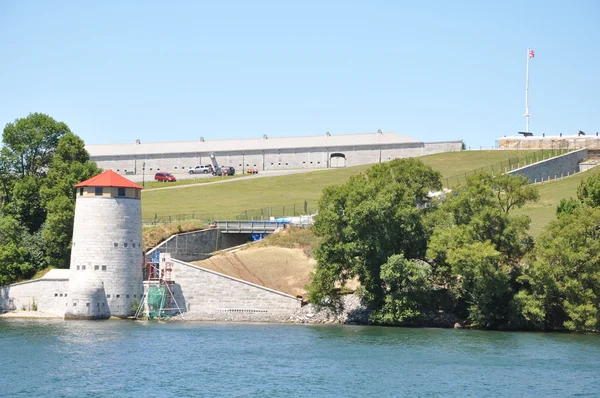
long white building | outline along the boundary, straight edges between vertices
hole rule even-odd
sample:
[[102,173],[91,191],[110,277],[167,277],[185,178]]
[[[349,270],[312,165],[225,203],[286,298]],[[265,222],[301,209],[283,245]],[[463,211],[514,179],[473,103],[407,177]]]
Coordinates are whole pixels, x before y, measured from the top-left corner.
[[436,153],[462,150],[462,140],[439,142],[422,142],[394,133],[386,133],[380,131],[374,133],[338,135],[326,134],[319,136],[292,137],[276,138],[264,136],[260,138],[227,140],[204,140],[202,137],[196,141],[146,143],[139,140],[129,144],[111,144],[85,145],[92,159],[101,167],[122,174],[151,174],[157,171],[179,172],[189,170],[197,165],[210,164],[217,166],[234,166],[240,173],[249,168],[261,170],[311,168],[330,168],[351,166],[381,162],[397,158],[416,157]]

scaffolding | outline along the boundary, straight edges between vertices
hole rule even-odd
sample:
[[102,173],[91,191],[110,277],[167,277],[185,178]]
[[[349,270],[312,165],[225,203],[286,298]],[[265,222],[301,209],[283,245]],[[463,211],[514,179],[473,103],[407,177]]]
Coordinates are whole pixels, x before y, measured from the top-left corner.
[[162,319],[169,318],[182,312],[175,299],[173,291],[174,284],[171,277],[172,273],[172,263],[170,260],[170,255],[155,251],[144,257],[143,272],[145,284],[149,287],[145,291],[140,304],[135,314],[135,318]]

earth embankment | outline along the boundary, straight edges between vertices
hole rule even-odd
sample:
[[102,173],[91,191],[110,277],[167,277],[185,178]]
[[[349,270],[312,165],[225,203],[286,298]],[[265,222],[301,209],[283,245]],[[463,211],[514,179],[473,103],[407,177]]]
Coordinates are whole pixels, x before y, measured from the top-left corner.
[[252,246],[215,255],[208,259],[192,263],[198,266],[259,285],[295,296],[306,296],[306,287],[310,281],[310,275],[316,264],[315,260],[307,256],[304,250],[299,248],[285,248],[273,246]]

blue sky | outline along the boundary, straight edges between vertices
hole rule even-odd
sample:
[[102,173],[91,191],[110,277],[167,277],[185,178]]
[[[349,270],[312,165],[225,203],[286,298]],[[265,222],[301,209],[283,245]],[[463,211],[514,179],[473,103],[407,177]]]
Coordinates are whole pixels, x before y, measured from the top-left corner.
[[66,123],[87,143],[147,142],[261,137],[351,133],[392,131],[425,141],[464,140],[470,147],[492,147],[497,138],[525,130],[524,101],[526,51],[529,46],[537,53],[531,63],[530,82],[531,132],[551,134],[600,131],[600,2],[594,0],[552,1],[193,1],[0,1],[0,124],[40,111]]

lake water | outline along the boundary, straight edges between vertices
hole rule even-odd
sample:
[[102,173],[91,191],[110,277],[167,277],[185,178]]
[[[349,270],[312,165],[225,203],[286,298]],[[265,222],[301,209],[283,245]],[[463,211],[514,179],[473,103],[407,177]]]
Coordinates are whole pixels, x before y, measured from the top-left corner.
[[600,335],[489,332],[461,330],[392,328],[354,326],[289,325],[281,324],[170,323],[117,321],[77,321],[0,319],[0,397],[184,397],[207,396],[321,397],[456,396],[529,396],[600,396]]

